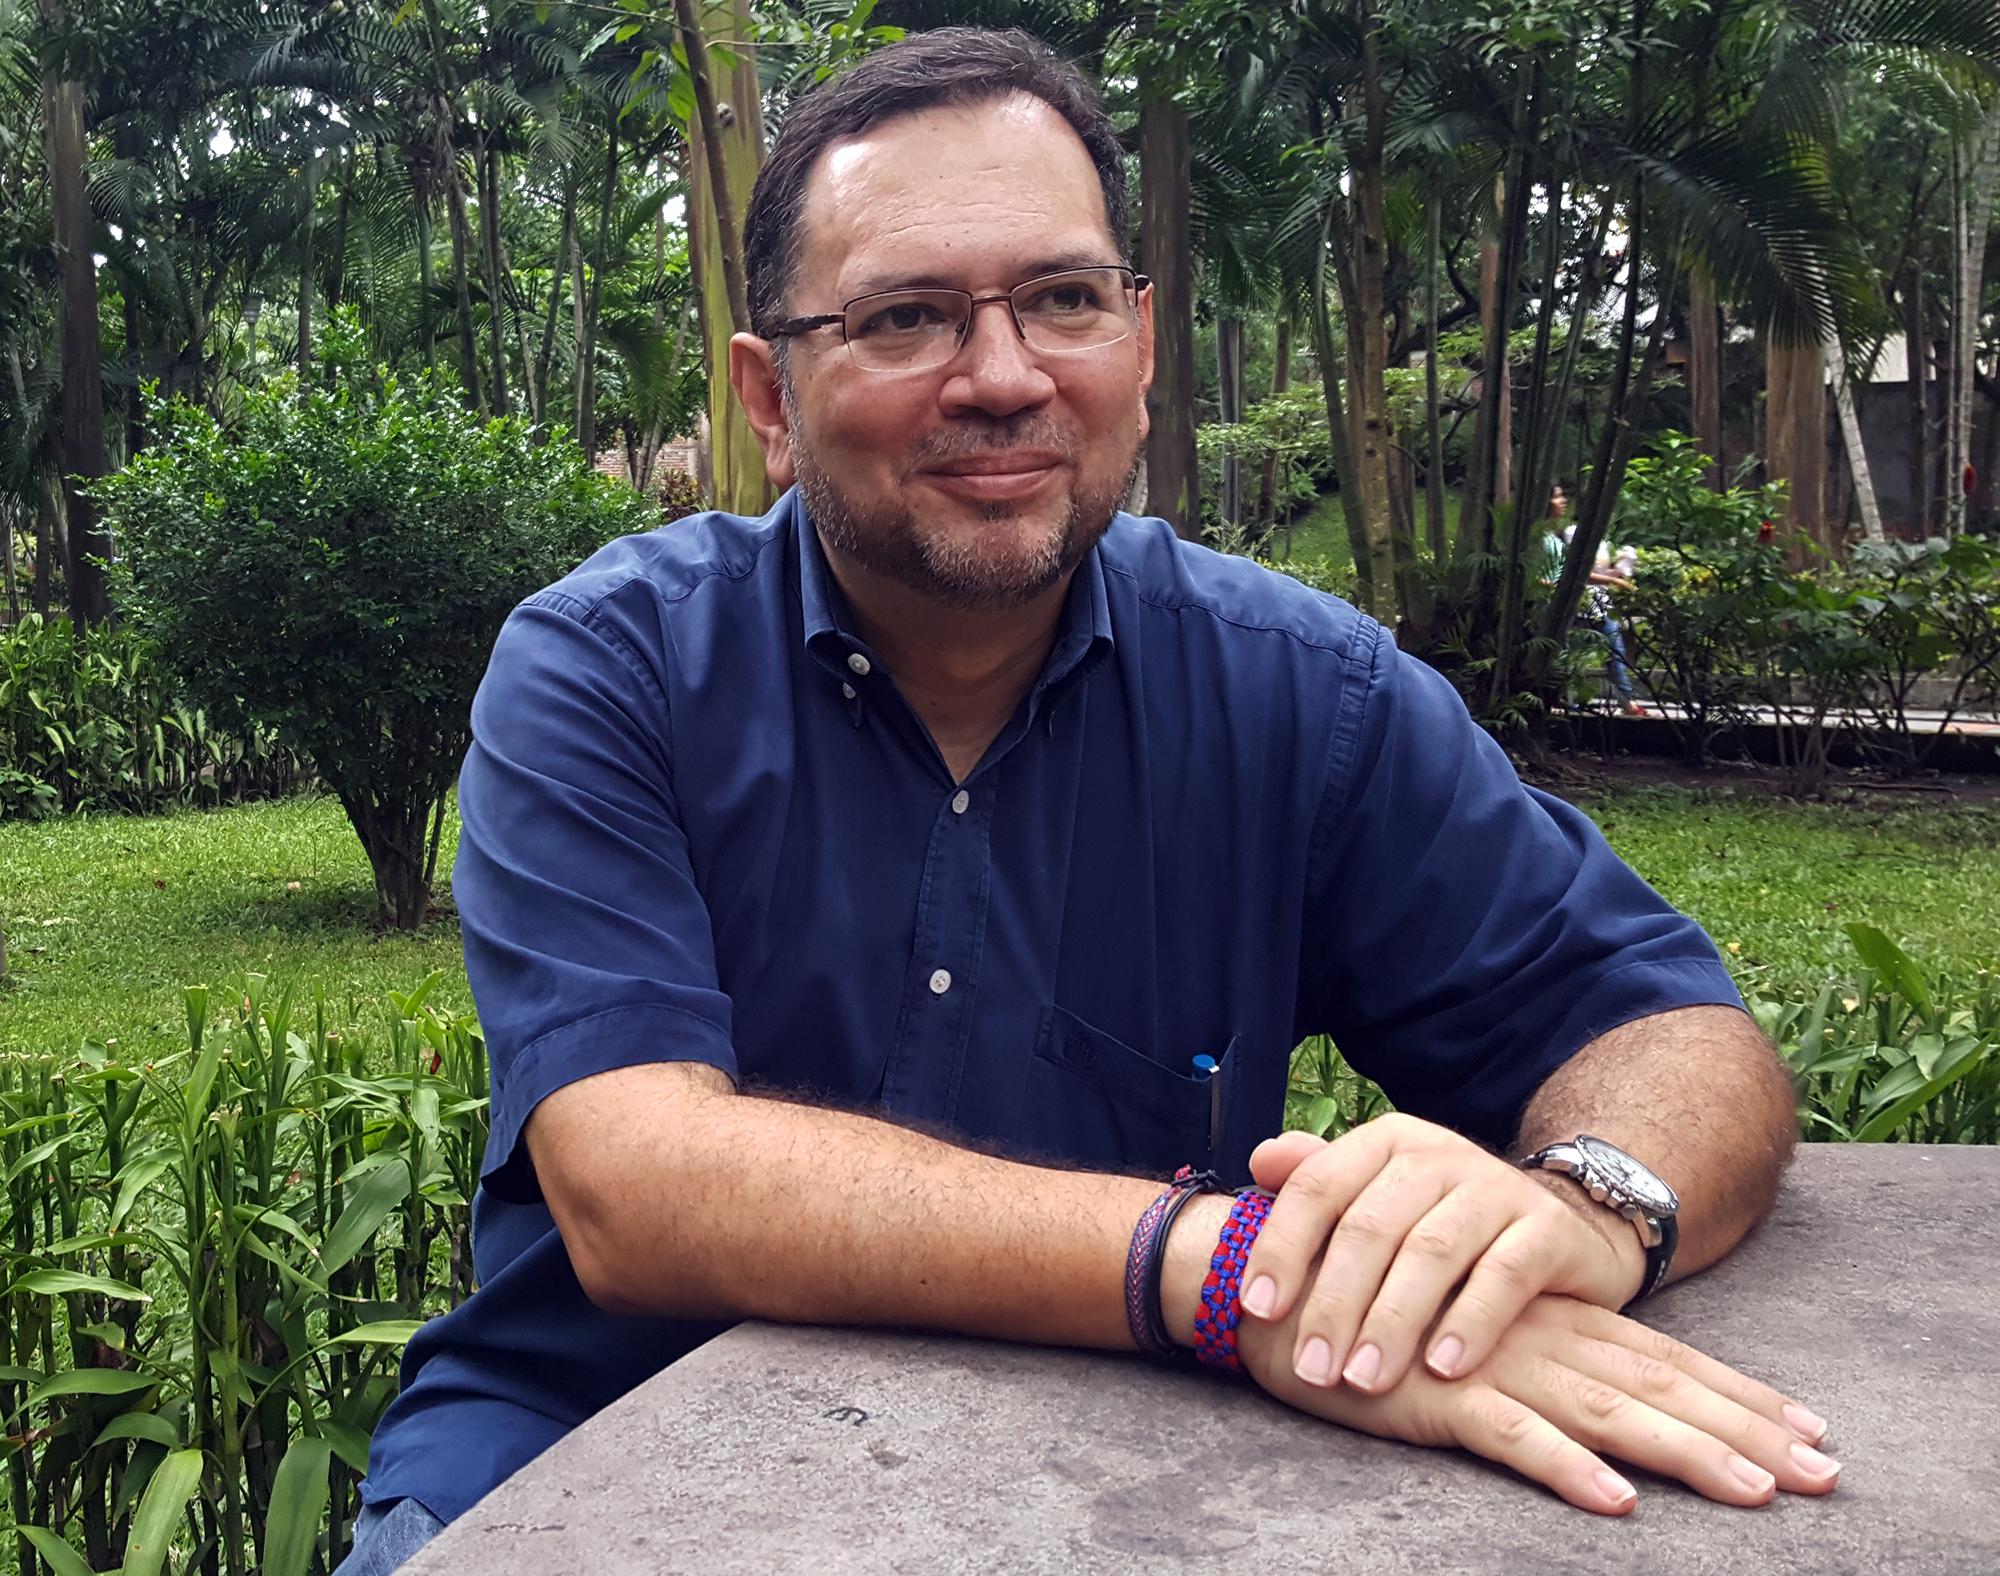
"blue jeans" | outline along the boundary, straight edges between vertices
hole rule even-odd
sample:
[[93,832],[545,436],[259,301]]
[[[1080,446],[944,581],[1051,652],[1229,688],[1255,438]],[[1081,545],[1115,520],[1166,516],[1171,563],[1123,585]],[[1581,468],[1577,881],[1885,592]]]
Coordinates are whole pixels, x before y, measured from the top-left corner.
[[389,1576],[444,1530],[445,1525],[414,1498],[403,1497],[381,1505],[365,1506],[355,1522],[351,1552],[336,1570],[333,1576]]
[[1606,617],[1601,626],[1609,646],[1609,667],[1613,683],[1621,702],[1630,703],[1633,698],[1633,680],[1626,658],[1626,650],[1620,625],[1616,619]]

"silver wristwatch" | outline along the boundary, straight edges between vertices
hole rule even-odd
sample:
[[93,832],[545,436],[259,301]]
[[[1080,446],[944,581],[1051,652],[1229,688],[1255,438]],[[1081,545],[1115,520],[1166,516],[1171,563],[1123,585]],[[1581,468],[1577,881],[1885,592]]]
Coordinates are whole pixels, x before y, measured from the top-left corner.
[[1646,1276],[1635,1301],[1655,1292],[1667,1277],[1678,1241],[1678,1197],[1670,1186],[1622,1149],[1589,1135],[1580,1135],[1570,1142],[1553,1144],[1521,1160],[1522,1169],[1549,1169],[1572,1176],[1597,1201],[1621,1214],[1637,1228],[1646,1253]]

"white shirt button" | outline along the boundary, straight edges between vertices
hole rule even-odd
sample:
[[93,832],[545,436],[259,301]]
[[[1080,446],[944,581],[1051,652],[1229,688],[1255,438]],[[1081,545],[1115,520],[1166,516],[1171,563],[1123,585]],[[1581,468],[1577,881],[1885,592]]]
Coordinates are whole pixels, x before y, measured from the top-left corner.
[[951,988],[952,978],[948,971],[939,968],[930,976],[929,987],[933,994],[942,996]]
[[961,815],[968,809],[970,801],[969,793],[962,789],[955,794],[950,802],[951,808],[954,814]]
[[871,664],[868,658],[863,654],[857,652],[849,655],[847,659],[847,665],[852,672],[859,676],[865,676],[871,672]]
[[851,684],[843,682],[842,687],[842,692],[844,697],[849,700],[854,700],[857,696],[857,691]]

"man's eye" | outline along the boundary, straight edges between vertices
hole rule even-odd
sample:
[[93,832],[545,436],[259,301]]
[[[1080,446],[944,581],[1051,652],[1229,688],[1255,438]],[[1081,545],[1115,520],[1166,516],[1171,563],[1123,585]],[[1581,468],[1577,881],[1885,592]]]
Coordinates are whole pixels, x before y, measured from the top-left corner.
[[861,335],[893,335],[918,333],[944,326],[947,320],[932,304],[921,302],[897,302],[880,307],[863,320],[857,332]]
[[1038,293],[1028,305],[1028,311],[1054,316],[1068,315],[1097,309],[1100,305],[1096,292],[1086,284],[1070,282],[1052,286]]

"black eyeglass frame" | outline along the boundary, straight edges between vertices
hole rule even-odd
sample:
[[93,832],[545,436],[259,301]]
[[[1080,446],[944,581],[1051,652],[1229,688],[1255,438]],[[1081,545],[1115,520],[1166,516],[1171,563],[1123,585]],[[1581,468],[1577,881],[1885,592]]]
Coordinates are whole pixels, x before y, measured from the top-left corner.
[[[951,353],[935,365],[946,365],[962,349],[979,305],[1005,302],[1018,337],[1042,354],[1069,354],[1119,343],[1125,336],[1096,345],[1047,351],[1028,340],[1015,299],[1019,292],[1050,280],[1085,272],[1108,271],[1124,274],[1135,308],[1138,294],[1152,285],[1150,277],[1121,264],[1092,264],[1049,271],[1020,282],[1007,292],[980,296],[943,286],[913,286],[869,293],[845,302],[840,311],[791,317],[773,326],[763,337],[770,339],[801,336],[829,326],[842,326],[844,345],[854,354],[845,326],[854,307],[865,302],[924,292],[955,295],[968,301],[967,310]],[[856,358],[856,365],[865,371],[893,371],[905,369],[867,367]]]

